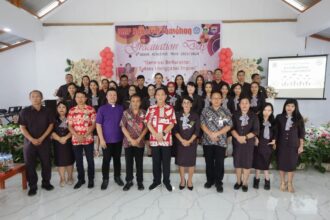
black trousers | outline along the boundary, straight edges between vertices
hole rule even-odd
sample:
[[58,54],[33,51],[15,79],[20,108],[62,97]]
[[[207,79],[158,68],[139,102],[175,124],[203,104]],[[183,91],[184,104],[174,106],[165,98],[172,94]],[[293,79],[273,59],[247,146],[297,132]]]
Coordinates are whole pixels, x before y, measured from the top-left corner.
[[163,170],[163,183],[165,184],[169,184],[170,182],[170,174],[171,154],[171,147],[165,146],[153,146],[152,148],[151,146],[152,152],[153,172],[153,178],[154,176],[153,182],[159,184],[161,183],[161,173]]
[[121,161],[120,161],[122,149],[122,142],[119,142],[115,143],[107,143],[107,147],[104,149],[102,148],[103,153],[102,170],[103,180],[109,180],[109,173],[111,157],[113,157],[114,175],[114,177],[120,177],[121,173]]
[[142,183],[143,181],[143,164],[144,148],[145,147],[141,148],[130,146],[127,148],[125,148],[125,152],[126,170],[126,181],[129,182],[133,180],[133,167],[134,161],[135,159],[136,171],[136,178],[138,183]]
[[224,160],[225,156],[226,148],[221,146],[215,145],[204,145],[203,147],[205,160],[206,164],[206,172],[207,182],[214,183],[222,185],[222,181],[224,176]]
[[38,158],[40,159],[42,171],[41,172],[42,180],[42,184],[48,184],[50,183],[51,175],[51,145],[50,141],[48,141],[39,146],[35,146],[31,144],[28,144],[24,146],[23,151],[26,168],[27,179],[30,189],[35,189],[37,188],[38,176],[36,171],[37,159]]
[[85,181],[85,173],[83,161],[83,151],[85,152],[86,160],[87,158],[88,170],[88,180],[90,181],[94,180],[95,172],[94,153],[94,143],[90,143],[92,144],[84,145],[77,145],[73,146],[74,155],[75,155],[76,164],[78,175],[78,180],[81,181]]

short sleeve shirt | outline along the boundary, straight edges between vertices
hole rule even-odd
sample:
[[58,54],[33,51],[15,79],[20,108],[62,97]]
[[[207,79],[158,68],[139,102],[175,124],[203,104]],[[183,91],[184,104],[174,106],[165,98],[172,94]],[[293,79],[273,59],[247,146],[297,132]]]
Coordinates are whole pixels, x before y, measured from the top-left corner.
[[[51,124],[54,124],[55,121],[54,116],[50,110],[45,107],[42,106],[39,111],[34,108],[33,106],[30,106],[25,108],[20,112],[19,119],[19,124],[25,127],[29,133],[33,138],[40,138]],[[49,135],[42,144],[48,145],[50,140]],[[24,141],[25,145],[31,145],[30,141],[29,140],[25,138]]]
[[[172,106],[166,104],[162,107],[157,106],[159,105],[154,105],[149,107],[146,116],[146,123],[151,123],[152,126],[154,130],[158,133],[162,133],[169,125],[177,123],[176,119],[175,112]],[[172,132],[168,132],[165,136],[163,141],[159,142],[157,140],[151,133],[150,135],[150,146],[171,146],[173,143],[172,136]]]
[[[140,110],[136,116],[131,109],[127,109],[123,114],[120,124],[121,127],[125,127],[129,133],[131,138],[136,139],[141,135],[143,131],[146,127],[145,119],[146,113],[144,110]],[[126,147],[132,146],[128,141],[128,140],[125,136],[123,140],[123,145],[126,149]],[[142,138],[142,139],[137,147],[139,147],[143,148],[145,143],[144,142],[144,138]]]
[[[81,135],[85,135],[87,132],[90,126],[95,122],[96,118],[96,113],[93,107],[87,105],[81,109],[77,106],[71,108],[68,114],[67,119],[69,125],[75,130],[77,134]],[[85,138],[83,142],[79,143],[76,136],[72,136],[72,144],[75,145],[87,145],[93,143],[94,139],[93,138],[93,134],[90,134]]]
[[[232,127],[233,125],[231,114],[228,109],[221,107],[216,110],[211,106],[210,106],[206,108],[205,107],[201,115],[201,125],[205,125],[210,131],[215,132],[221,130],[223,127],[228,126]],[[217,142],[212,141],[204,132],[203,134],[202,141],[203,145],[216,145],[224,147],[226,147],[226,145],[227,135],[225,134],[220,135]]]

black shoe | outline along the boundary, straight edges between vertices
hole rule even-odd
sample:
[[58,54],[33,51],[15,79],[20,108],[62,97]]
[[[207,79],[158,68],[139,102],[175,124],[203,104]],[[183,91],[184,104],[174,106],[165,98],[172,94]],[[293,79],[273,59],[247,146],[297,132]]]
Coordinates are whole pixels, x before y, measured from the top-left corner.
[[193,190],[193,186],[187,186],[187,187],[191,192]]
[[204,184],[204,188],[208,188],[207,189],[211,188],[214,183],[210,182],[207,182]]
[[119,177],[115,177],[114,180],[119,186],[124,186],[124,182],[122,180],[120,176]]
[[266,190],[270,190],[270,180],[266,180],[265,178],[265,182],[264,189]]
[[54,188],[54,186],[49,183],[50,184],[42,184],[42,186],[41,187],[46,190],[49,191],[53,190]]
[[142,190],[146,189],[145,188],[143,184],[144,183],[138,183],[138,190],[142,191]]
[[133,182],[131,180],[129,183],[128,181],[124,187],[123,186],[123,191],[127,191],[133,186]]
[[37,193],[37,188],[30,188],[28,192],[28,196],[35,196]]
[[94,187],[94,181],[93,180],[89,180],[88,185],[89,190],[90,189]]
[[172,190],[172,185],[169,183],[164,183],[165,186],[168,191],[171,192]]
[[242,190],[243,192],[247,192],[248,190],[248,186],[246,185],[242,185]]
[[149,190],[152,190],[161,185],[159,184],[161,183],[154,183],[156,182],[152,183],[149,187]]
[[74,189],[79,189],[84,183],[85,185],[85,181],[79,181],[75,184]]
[[218,193],[222,193],[223,191],[223,186],[221,184],[217,184],[216,187]]
[[238,184],[239,183],[235,183],[234,188],[234,190],[239,190],[240,188],[241,186],[242,188],[242,183]]
[[186,187],[186,180],[183,187],[180,183],[179,185],[179,189],[182,190]]
[[258,189],[259,189],[259,185],[260,179],[258,179],[254,178],[253,184],[253,188]]
[[106,190],[108,186],[109,180],[103,180],[101,186],[101,190]]

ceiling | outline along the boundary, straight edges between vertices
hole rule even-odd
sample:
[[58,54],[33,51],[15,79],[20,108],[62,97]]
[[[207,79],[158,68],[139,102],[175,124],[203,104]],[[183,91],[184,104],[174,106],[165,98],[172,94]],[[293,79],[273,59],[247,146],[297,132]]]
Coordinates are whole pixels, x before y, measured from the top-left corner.
[[8,32],[0,30],[0,52],[2,52],[9,49],[14,48],[21,45],[31,42],[31,41],[28,40],[17,36]]
[[286,3],[292,7],[296,10],[297,10],[302,13],[321,1],[322,0],[282,0]]
[[58,7],[66,1],[67,0],[7,0],[7,1],[16,6],[25,10],[30,13],[34,16],[40,19],[56,8]]

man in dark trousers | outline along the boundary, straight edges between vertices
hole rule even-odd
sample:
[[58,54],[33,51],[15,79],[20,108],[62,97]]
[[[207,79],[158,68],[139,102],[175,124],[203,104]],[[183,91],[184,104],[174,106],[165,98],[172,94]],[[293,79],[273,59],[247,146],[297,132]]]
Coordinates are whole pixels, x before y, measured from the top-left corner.
[[73,82],[73,78],[72,74],[69,74],[69,73],[65,75],[65,78],[66,84],[61,85],[57,91],[56,94],[57,97],[61,98],[65,98],[68,92],[67,87],[68,89],[68,84],[72,83]]
[[42,171],[41,170],[42,180],[42,187],[48,191],[55,189],[50,183],[51,175],[51,145],[50,134],[53,129],[54,123],[54,117],[50,110],[45,107],[41,105],[43,97],[42,93],[38,90],[34,90],[30,92],[29,97],[31,102],[31,106],[27,107],[22,110],[20,114],[19,119],[20,128],[24,137],[24,159],[26,167],[27,179],[29,186],[28,196],[34,196],[37,192],[37,188],[38,176],[36,171],[37,159],[38,157],[40,159]]
[[145,97],[149,96],[148,95],[148,91],[146,86],[144,86],[145,81],[145,77],[143,75],[139,75],[137,78],[137,93],[141,98],[142,101]]
[[129,87],[128,79],[127,75],[121,75],[120,78],[120,84],[117,91],[118,91],[118,103],[121,104],[124,102],[122,101],[129,99],[129,95],[128,91]]
[[220,69],[215,69],[214,72],[214,80],[212,82],[212,91],[218,91],[218,93],[223,85],[228,85],[228,83],[222,80],[222,70]]

